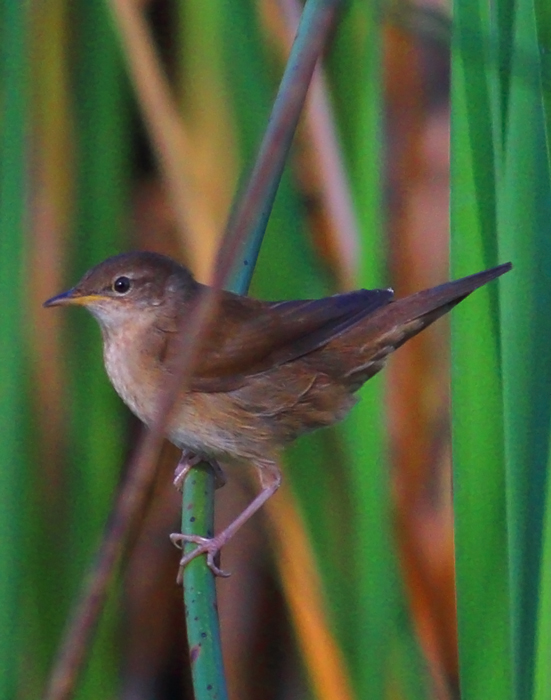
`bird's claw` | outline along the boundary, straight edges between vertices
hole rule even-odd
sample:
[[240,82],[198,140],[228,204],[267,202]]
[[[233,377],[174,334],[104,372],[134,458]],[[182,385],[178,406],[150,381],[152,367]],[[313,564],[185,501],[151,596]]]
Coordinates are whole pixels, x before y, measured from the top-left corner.
[[182,491],[184,482],[187,475],[192,468],[201,462],[203,458],[199,455],[196,455],[184,449],[180,460],[175,470],[173,484],[180,491]]
[[203,461],[208,461],[214,471],[215,479],[215,488],[220,488],[225,485],[226,481],[225,475],[222,469],[216,460],[208,459],[204,456],[193,453],[188,450],[184,450],[180,460],[175,470],[173,484],[179,491],[183,491],[183,485],[187,475],[192,468]]
[[203,553],[207,553],[207,565],[215,576],[224,577],[229,577],[231,573],[223,570],[216,565],[214,559],[220,550],[223,543],[219,542],[216,537],[212,538],[208,538],[197,535],[178,533],[170,534],[170,539],[175,546],[181,549],[183,548],[183,543],[193,543],[197,545],[195,549],[182,557],[179,564],[179,569],[177,577],[177,582],[180,586],[183,581],[183,571],[187,564],[195,558]]

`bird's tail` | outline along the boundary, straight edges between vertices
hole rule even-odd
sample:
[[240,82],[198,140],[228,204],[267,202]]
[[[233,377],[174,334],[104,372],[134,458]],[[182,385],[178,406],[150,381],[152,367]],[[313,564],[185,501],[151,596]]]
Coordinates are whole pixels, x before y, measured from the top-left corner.
[[[496,267],[428,289],[421,291],[392,303],[381,310],[389,312],[384,324],[387,328],[392,325],[401,326],[416,321],[423,321],[423,325],[418,329],[421,330],[445,314],[475,290],[512,269],[511,263],[506,263]],[[375,321],[376,312],[371,318]],[[403,342],[412,336],[407,336]]]
[[359,348],[359,357],[356,357],[356,365],[344,370],[344,376],[354,389],[382,368],[388,355],[404,343],[445,314],[475,290],[508,271],[513,267],[509,262],[491,269],[419,292],[390,303],[378,309],[349,331],[347,340],[350,344]]

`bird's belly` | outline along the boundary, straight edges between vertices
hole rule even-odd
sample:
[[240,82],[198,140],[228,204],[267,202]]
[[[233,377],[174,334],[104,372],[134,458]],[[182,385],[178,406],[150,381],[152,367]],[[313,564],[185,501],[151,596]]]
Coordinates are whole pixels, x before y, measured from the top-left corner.
[[255,416],[239,408],[227,393],[208,393],[190,392],[180,397],[168,430],[169,439],[180,448],[187,448],[194,452],[222,459],[252,460],[262,458],[268,452],[272,452],[268,432],[254,431],[252,426],[256,425]]
[[228,457],[240,460],[260,460],[273,457],[284,447],[302,434],[334,423],[343,418],[356,400],[347,390],[322,375],[296,375],[296,371],[292,368],[277,368],[275,377],[257,376],[241,388],[230,392],[210,393],[188,393],[179,404],[178,412],[171,423],[170,438],[177,446],[189,448],[194,451],[220,458]]

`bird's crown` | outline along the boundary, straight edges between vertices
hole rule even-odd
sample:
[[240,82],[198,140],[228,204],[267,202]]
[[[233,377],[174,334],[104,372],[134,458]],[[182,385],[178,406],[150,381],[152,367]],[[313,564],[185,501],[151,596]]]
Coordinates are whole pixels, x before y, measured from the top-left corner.
[[44,306],[75,304],[92,306],[113,300],[142,306],[162,304],[168,296],[178,295],[182,301],[191,296],[198,286],[188,269],[166,256],[155,253],[138,251],[117,255],[109,258],[89,270],[73,288],[47,301]]

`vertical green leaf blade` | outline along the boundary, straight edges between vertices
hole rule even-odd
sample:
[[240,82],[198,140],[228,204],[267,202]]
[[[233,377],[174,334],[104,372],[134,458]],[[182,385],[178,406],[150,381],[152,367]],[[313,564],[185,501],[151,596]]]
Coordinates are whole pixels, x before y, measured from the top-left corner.
[[[534,673],[534,689],[533,696],[534,700],[551,700],[551,665],[549,661],[551,657],[551,578],[548,574],[551,570],[551,493],[547,487],[546,503],[543,527],[543,543],[540,576],[539,582],[540,586],[538,599],[537,622],[536,653]],[[551,459],[546,469],[551,470]]]
[[519,0],[517,5],[509,98],[508,128],[505,142],[504,171],[499,194],[499,230],[501,255],[514,260],[515,272],[503,284],[501,296],[505,433],[507,469],[509,548],[511,587],[511,612],[516,693],[518,698],[532,697],[540,574],[551,413],[551,395],[541,387],[551,387],[551,366],[548,360],[548,349],[551,343],[551,330],[547,321],[551,300],[549,273],[551,265],[551,247],[547,230],[551,216],[551,192],[543,94],[538,63],[540,54],[533,0]]
[[[534,675],[534,700],[551,700],[551,666],[549,662],[551,655],[551,578],[549,574],[551,570],[551,494],[549,478],[551,471],[551,451],[548,446],[546,497],[543,519],[542,551],[539,580],[537,620],[537,630]],[[544,0],[535,0],[533,7],[537,32],[538,51],[540,78],[547,159],[547,173],[551,169],[551,5]],[[538,321],[545,323],[547,310],[540,305],[539,310],[541,315]],[[548,180],[547,187],[547,197],[550,197]]]
[[[454,311],[452,318],[452,383],[456,575],[461,693],[464,700],[492,697],[513,698],[511,669],[508,570],[502,396],[496,284],[479,291]],[[484,19],[482,3],[460,3],[455,8],[455,34],[452,53],[452,170],[451,175],[452,277],[471,273],[497,263],[496,210],[496,187],[500,142],[501,117],[496,101],[499,94],[492,81],[494,76],[491,60],[484,48],[490,23]]]
[[0,3],[0,62],[2,111],[0,121],[0,293],[3,303],[0,337],[0,430],[3,439],[0,454],[0,535],[2,554],[0,560],[0,697],[15,697],[21,618],[19,614],[21,601],[22,553],[25,517],[25,427],[24,423],[25,377],[23,345],[23,331],[27,315],[24,304],[24,259],[25,215],[27,200],[26,172],[28,87],[27,70],[28,11],[25,3],[14,3],[7,0]]

